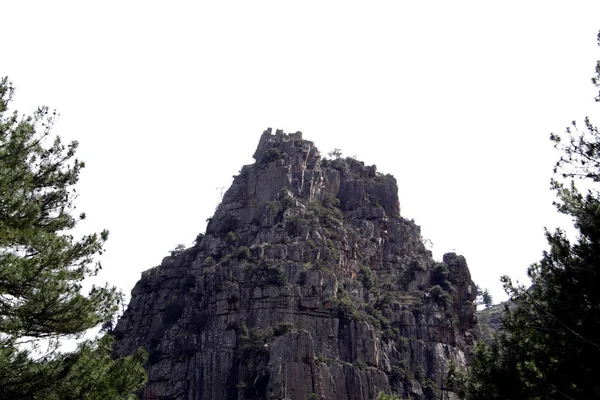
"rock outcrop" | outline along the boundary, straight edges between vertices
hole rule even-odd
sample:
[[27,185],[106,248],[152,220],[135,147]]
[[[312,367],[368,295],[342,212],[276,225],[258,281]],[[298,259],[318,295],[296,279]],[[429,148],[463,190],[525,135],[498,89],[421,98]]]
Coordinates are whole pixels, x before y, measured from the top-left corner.
[[[405,398],[422,399],[440,398],[444,377],[450,363],[464,367],[476,320],[474,302],[476,291],[464,258],[453,253],[444,255],[443,262],[435,262],[423,243],[418,225],[401,217],[395,178],[352,158],[324,159],[312,142],[303,139],[301,134],[272,133],[269,128],[262,136],[254,157],[257,162],[243,167],[195,246],[165,258],[160,265],[144,272],[133,290],[130,305],[114,331],[117,354],[125,354],[142,345],[149,351],[149,380],[141,397],[147,399],[344,399],[360,400],[375,399],[379,393],[397,393]],[[445,398],[453,398],[453,393],[445,393]]]
[[478,323],[476,329],[476,333],[477,339],[481,340],[488,344],[491,344],[495,333],[500,333],[503,329],[503,325],[502,318],[505,312],[507,303],[509,305],[511,304],[507,302],[503,302],[490,307],[477,311],[477,315]]

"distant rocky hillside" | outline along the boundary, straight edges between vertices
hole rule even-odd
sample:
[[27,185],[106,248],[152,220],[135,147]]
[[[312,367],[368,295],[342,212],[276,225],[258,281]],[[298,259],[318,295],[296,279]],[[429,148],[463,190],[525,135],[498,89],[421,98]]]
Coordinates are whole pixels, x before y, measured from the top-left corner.
[[[445,254],[442,262],[435,262],[423,244],[419,226],[401,216],[396,179],[352,158],[324,159],[313,143],[302,138],[302,133],[288,134],[268,130],[262,134],[252,165],[243,166],[208,225],[205,235],[198,235],[196,245],[165,258],[160,265],[144,272],[133,290],[130,305],[115,329],[117,354],[128,354],[141,345],[149,351],[148,380],[141,399],[326,399],[371,400],[383,391],[414,399],[439,399],[449,362],[463,367],[474,339],[476,290],[464,258],[453,253]],[[444,399],[457,398],[451,393],[444,393]]]
[[477,311],[478,323],[477,328],[478,334],[478,338],[489,343],[492,338],[494,333],[499,332],[502,328],[502,322],[501,318],[505,308],[505,303],[503,302],[481,310]]

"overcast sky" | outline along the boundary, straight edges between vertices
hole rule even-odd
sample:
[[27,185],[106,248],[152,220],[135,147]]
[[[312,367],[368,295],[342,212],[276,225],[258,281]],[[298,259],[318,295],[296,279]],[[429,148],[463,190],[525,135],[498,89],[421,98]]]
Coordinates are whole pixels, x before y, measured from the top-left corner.
[[432,241],[436,259],[451,250],[465,255],[476,283],[491,290],[496,299],[505,299],[498,277],[506,273],[523,282],[528,265],[537,260],[546,246],[542,227],[569,224],[555,215],[549,183],[556,155],[548,139],[550,131],[560,133],[571,121],[599,115],[590,79],[600,52],[595,39],[600,26],[600,1],[422,1],[342,1],[251,1],[190,2],[117,1],[88,2],[3,0],[0,27],[3,36],[0,54],[0,76],[8,76],[17,88],[14,106],[26,114],[43,104],[58,109],[61,115],[54,132],[67,139],[80,141],[79,157],[87,163],[79,185],[78,209],[89,215],[80,232],[110,229],[101,277],[129,293],[142,271],[158,264],[179,242],[188,246],[203,231],[219,200],[219,187],[227,188],[242,165],[250,163],[261,133],[268,127],[301,132],[324,153],[336,148],[397,177],[402,215],[420,225],[424,237]]

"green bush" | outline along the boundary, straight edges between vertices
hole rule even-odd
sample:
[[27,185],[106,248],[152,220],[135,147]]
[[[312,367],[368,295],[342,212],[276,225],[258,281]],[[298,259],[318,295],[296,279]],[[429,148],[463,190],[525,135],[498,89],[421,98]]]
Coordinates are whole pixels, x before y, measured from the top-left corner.
[[386,394],[382,392],[380,392],[376,400],[402,400],[402,397],[401,397],[397,395],[390,394]]
[[271,268],[267,270],[267,283],[274,285],[281,286],[285,285],[287,282],[287,277],[285,273],[282,269],[278,268]]
[[172,257],[177,257],[181,255],[186,250],[185,245],[181,244],[178,244],[174,249],[170,251],[171,258]]
[[279,199],[281,203],[283,210],[285,210],[291,208],[295,205],[295,203],[294,199],[287,188],[282,188],[279,194]]
[[294,326],[292,323],[288,322],[280,322],[276,328],[274,330],[274,336],[280,336],[285,334],[294,330]]
[[273,148],[266,150],[261,159],[260,162],[261,165],[265,165],[269,163],[277,160],[283,157],[280,151],[280,150]]
[[249,331],[247,326],[245,322],[242,322],[239,326],[239,333],[241,338],[244,339],[248,339],[249,337]]
[[444,286],[450,274],[446,264],[444,263],[436,263],[432,269],[431,278],[431,284],[434,285]]
[[248,247],[246,246],[242,246],[237,249],[237,253],[236,255],[238,260],[249,259],[250,259],[250,251]]
[[265,345],[273,336],[273,329],[269,328],[263,330],[253,329],[248,332],[247,327],[243,323],[240,329],[241,330],[244,326],[246,330],[246,336],[240,334],[241,344],[239,349],[242,353],[251,354],[266,352]]
[[441,286],[437,285],[435,285],[429,290],[429,294],[432,300],[437,304],[444,307],[444,308],[448,306],[450,302],[451,298],[449,293],[444,290]]
[[339,249],[337,248],[331,239],[327,239],[327,244],[329,249],[331,253],[332,258],[336,261],[339,261],[341,256],[340,253]]
[[362,283],[364,288],[366,289],[370,289],[374,286],[375,280],[371,268],[364,266],[362,266],[359,271],[359,274],[358,278]]
[[204,262],[204,266],[212,266],[216,264],[216,263],[213,257],[209,256],[207,256]]
[[227,242],[230,244],[232,244],[236,243],[239,239],[239,238],[238,234],[234,231],[230,231],[227,235]]
[[339,318],[349,320],[351,319],[356,320],[361,320],[362,317],[356,306],[345,289],[339,288],[337,293],[336,304],[337,302],[338,316]]
[[326,195],[321,201],[315,200],[310,203],[308,210],[314,215],[318,217],[320,223],[323,227],[332,229],[337,228],[342,224],[343,215],[340,209],[338,208],[340,203],[336,197],[331,195]]
[[295,214],[294,215],[288,216],[285,221],[288,232],[290,236],[295,237],[302,235],[303,228],[307,226],[308,222],[299,215]]
[[273,201],[271,201],[267,203],[266,208],[268,212],[273,214],[277,213],[279,206],[278,208],[277,202]]
[[332,361],[323,355],[317,355],[319,356],[315,357],[315,362],[317,365],[324,364],[328,364],[329,361]]

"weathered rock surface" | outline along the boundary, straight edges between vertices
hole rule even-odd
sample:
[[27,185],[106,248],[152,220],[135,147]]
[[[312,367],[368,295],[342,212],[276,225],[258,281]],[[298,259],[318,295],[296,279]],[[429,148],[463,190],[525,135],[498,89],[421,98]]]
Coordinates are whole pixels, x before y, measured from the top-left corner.
[[424,399],[438,398],[449,363],[464,366],[476,323],[474,302],[476,292],[464,257],[449,253],[437,264],[423,244],[418,225],[401,217],[396,179],[352,158],[325,160],[311,141],[303,140],[301,133],[289,134],[264,132],[254,156],[256,163],[243,167],[195,246],[163,260],[160,265],[145,272],[133,290],[130,305],[115,329],[117,354],[125,354],[142,345],[149,351],[149,380],[143,392],[143,399],[375,399],[380,392],[401,394],[403,398]]
[[503,327],[502,319],[507,302],[503,302],[481,310],[477,310],[477,315],[478,323],[476,329],[476,335],[478,339],[491,344],[494,334],[502,332]]

